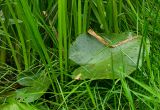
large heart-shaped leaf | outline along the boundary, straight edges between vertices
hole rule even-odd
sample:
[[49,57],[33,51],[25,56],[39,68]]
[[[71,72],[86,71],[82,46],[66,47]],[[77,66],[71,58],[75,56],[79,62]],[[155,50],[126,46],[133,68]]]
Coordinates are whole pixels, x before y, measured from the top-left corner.
[[[78,68],[73,72],[73,78],[76,79],[110,79],[119,78],[122,76],[128,75],[134,71],[136,70],[138,59],[140,65],[142,60],[139,56],[139,52],[141,40],[142,36],[138,36],[134,39],[125,43],[114,48],[110,48],[106,46],[105,46],[94,38],[89,35],[85,34],[81,34],[83,35],[78,36],[75,42],[71,45],[69,54],[69,58],[76,63],[82,66]],[[110,39],[104,38],[113,45],[124,40],[130,38],[128,37],[133,37],[130,33],[127,33],[123,34],[113,34],[107,37],[112,39]],[[149,50],[149,42],[147,39],[147,45]]]
[[42,96],[48,88],[50,84],[50,81],[47,75],[47,71],[46,73],[45,70],[42,70],[38,72],[35,74],[31,74],[33,75],[26,73],[28,74],[24,73],[23,75],[23,73],[19,75],[18,79],[18,83],[24,86],[27,86],[21,89],[17,89],[16,92],[16,97],[24,102],[32,102],[36,100]]

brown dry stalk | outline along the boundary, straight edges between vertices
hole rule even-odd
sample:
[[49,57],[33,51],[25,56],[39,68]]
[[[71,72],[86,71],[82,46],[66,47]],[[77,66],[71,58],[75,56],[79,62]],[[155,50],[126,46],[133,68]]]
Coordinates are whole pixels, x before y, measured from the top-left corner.
[[121,41],[114,45],[109,46],[109,47],[114,48],[121,45],[133,40],[139,37],[135,36],[135,37],[131,37],[125,40]]
[[90,30],[89,28],[88,33],[94,37],[100,42],[105,45],[111,48],[114,48],[126,43],[139,37],[136,37],[138,36],[128,38],[128,39],[121,41],[114,45],[110,45],[107,41],[100,36],[95,33],[91,28]]
[[97,39],[98,41],[107,46],[109,46],[109,43],[104,39],[100,36],[95,33],[91,28],[90,30],[89,28],[88,33]]

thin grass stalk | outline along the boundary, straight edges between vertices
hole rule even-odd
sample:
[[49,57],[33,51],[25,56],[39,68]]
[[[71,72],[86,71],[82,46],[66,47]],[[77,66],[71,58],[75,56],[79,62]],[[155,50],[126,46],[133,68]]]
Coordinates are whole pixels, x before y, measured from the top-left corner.
[[148,32],[148,24],[146,20],[145,19],[144,26],[143,35],[144,39],[143,42],[144,40],[143,45],[144,49],[145,59],[147,63],[147,67],[149,71],[150,75],[151,82],[154,83],[154,76],[152,70],[150,61],[149,52],[147,45],[148,45],[146,41],[148,33],[147,30]]
[[123,3],[122,0],[119,0],[119,4],[118,13],[121,14],[122,12],[122,7]]
[[24,62],[25,68],[26,69],[30,68],[29,67],[28,61],[26,48],[24,39],[19,25],[18,22],[18,21],[14,12],[13,13],[13,9],[10,4],[8,0],[6,2],[10,12],[11,12],[12,15],[15,22],[15,24],[17,28],[18,33],[21,43],[23,55]]
[[[118,101],[118,106],[117,110],[120,110],[122,109],[121,102],[122,98],[122,89],[123,89],[121,85],[120,93]],[[120,108],[121,108],[121,109],[120,109]]]
[[[31,37],[30,35],[31,39],[32,39],[36,41],[38,47],[39,47],[37,51],[39,52],[39,56],[40,55],[45,66],[45,69],[48,71],[50,72],[47,72],[52,85],[53,90],[54,88],[54,92],[56,95],[57,89],[55,89],[59,87],[58,86],[57,84],[55,88],[54,81],[55,83],[57,79],[54,71],[52,67],[51,61],[48,54],[47,49],[45,46],[41,36],[38,29],[38,25],[33,16],[29,6],[28,5],[27,1],[23,1],[19,0],[19,5],[18,5],[22,12],[23,10],[24,14],[24,20],[28,22],[25,22],[25,25],[29,28],[26,28],[31,30],[29,30]],[[58,101],[57,99],[56,101]]]
[[[26,46],[26,50],[28,57],[28,64],[30,67],[31,63],[35,63],[34,62],[31,56],[35,56],[36,53],[38,49],[38,46],[36,40],[32,39],[33,38],[29,36],[34,35],[30,33],[32,33],[32,31],[28,23],[27,18],[28,17],[24,17],[26,16],[22,13],[25,13],[23,11],[23,7],[22,9],[21,4],[20,6],[18,1],[17,3],[18,3],[15,8],[17,12],[18,18],[22,20],[23,22],[22,26],[21,24],[21,29],[24,29],[20,31],[24,32],[23,33],[23,37],[24,37],[26,41],[25,42]],[[32,53],[31,51],[32,47],[36,48],[35,49],[35,51],[34,49]],[[35,43],[30,42],[32,41]]]
[[137,11],[136,20],[137,18],[136,23],[136,33],[138,37],[139,33],[139,10],[138,3],[136,4],[137,6]]
[[58,80],[57,79],[57,83],[59,87],[59,89],[61,93],[62,98],[64,102],[66,109],[69,110],[67,104],[64,94],[63,90],[61,89],[63,89],[60,84]]
[[108,24],[106,20],[106,13],[104,5],[102,0],[98,0],[96,1],[95,1],[97,9],[98,9],[99,16],[101,21],[102,26],[104,29],[106,34],[110,33],[109,32],[108,28]]
[[78,30],[78,35],[81,34],[82,30],[82,13],[81,15],[82,11],[81,0],[78,0],[78,28],[77,26]]
[[72,9],[71,7],[72,11],[71,9],[72,13],[71,17],[73,15],[74,29],[74,36],[77,36],[78,34],[78,27],[77,29],[78,25],[78,19],[77,6],[77,0],[73,0],[72,3]]
[[47,33],[48,35],[49,33],[49,37],[50,37],[52,41],[55,46],[55,48],[58,48],[58,43],[57,30],[56,32],[54,25],[53,27],[51,23],[51,28],[46,24],[44,19],[38,14],[37,16],[41,22],[42,24],[39,25],[42,26],[43,30],[44,28]]
[[[28,44],[31,44],[30,42],[32,42],[32,47],[32,48],[36,50],[33,51],[40,53],[39,54],[41,58],[42,62],[46,64],[45,56],[44,55],[38,40],[39,40],[38,38],[38,34],[36,37],[34,33],[36,32],[35,31],[37,28],[38,27],[36,23],[35,25],[36,22],[33,21],[35,20],[31,14],[31,12],[29,12],[30,9],[27,3],[24,4],[27,6],[23,7],[23,3],[22,5],[21,1],[20,1],[16,3],[18,3],[18,4],[16,8],[18,14],[21,19],[23,19],[24,27],[26,30],[26,34],[25,32],[28,42]],[[27,51],[30,51],[30,47],[29,50]],[[42,41],[42,40],[40,37],[41,41]]]
[[21,66],[18,61],[15,50],[12,44],[12,42],[10,38],[10,36],[7,30],[7,29],[4,24],[1,18],[0,17],[0,21],[5,34],[6,39],[10,48],[15,62],[18,72],[20,73],[22,69],[21,70]]
[[137,13],[135,9],[130,0],[127,0],[128,5],[132,8],[131,9],[136,16],[137,14]]
[[[0,48],[1,49],[0,54],[0,63],[7,63],[6,62],[6,50],[4,48],[6,48],[6,44],[5,41],[6,43],[6,38],[4,36],[0,35],[1,39],[0,38],[1,45],[0,46],[3,47],[3,48]],[[0,64],[0,65],[1,65],[2,64]]]
[[113,5],[113,1],[112,0],[108,0],[107,7],[106,5],[106,10],[107,12],[106,13],[107,19],[106,19],[108,23],[108,29],[111,33],[113,30],[113,24],[114,26],[113,22],[114,24],[113,17],[114,17],[113,14],[113,8],[114,10]]
[[[151,109],[149,110],[153,110],[154,109],[152,105],[150,104],[153,103],[154,104],[159,102],[153,98],[153,97],[145,95],[135,91],[130,91],[136,96],[137,96],[138,99],[142,100],[143,104],[144,106],[144,104],[148,106],[146,107]],[[144,109],[143,106],[138,109],[143,108]],[[140,104],[139,106],[141,106]],[[156,110],[156,109],[155,108],[155,110]]]
[[[64,69],[64,73],[61,74],[66,74],[68,70],[68,42],[67,29],[67,23],[68,25],[67,18],[67,0],[62,1],[64,2],[63,7],[63,12],[62,12],[64,16],[63,19],[63,36],[64,50],[64,67],[65,65]],[[63,80],[65,79],[60,79]]]
[[118,23],[118,16],[117,5],[116,0],[112,0],[113,2],[112,1],[113,7],[113,19],[114,23],[113,21],[114,25],[114,32],[117,33],[119,32]]
[[[102,110],[105,110],[105,107],[103,103],[103,99],[100,94],[98,89],[97,87],[98,93],[98,97],[100,101],[100,103]],[[95,90],[95,92],[96,92],[96,91]]]
[[[115,77],[115,72],[114,67],[113,56],[114,58],[112,51],[111,54],[111,64],[113,76],[113,88],[112,88],[114,92],[116,88],[114,86],[116,85],[116,81],[114,77]],[[114,100],[113,98],[114,101],[114,105],[116,110],[116,94],[112,94],[114,95]]]
[[134,103],[132,102],[134,102],[131,94],[130,89],[128,86],[127,81],[126,83],[125,76],[124,75],[126,71],[125,72],[126,69],[124,60],[123,53],[121,53],[122,59],[121,60],[123,65],[122,69],[123,67],[121,74],[120,72],[121,76],[120,78],[122,86],[122,87],[125,93],[126,94],[124,94],[129,102],[130,109],[133,110],[135,109]]
[[33,0],[32,3],[33,1],[32,5],[33,3],[33,13],[35,14],[40,13],[40,7],[41,9],[39,1],[41,0]]
[[58,0],[58,35],[59,49],[58,48],[59,52],[59,60],[60,68],[61,78],[61,82],[63,82],[63,74],[64,70],[63,65],[63,50],[64,52],[63,43],[63,12],[64,0]]
[[133,78],[129,76],[126,77],[128,78],[135,83],[143,88],[155,97],[159,99],[157,100],[160,100],[160,95],[158,91],[157,90],[156,92],[154,88],[149,86],[144,83],[141,82],[136,79]]
[[28,21],[29,26],[32,30],[33,33],[32,38],[35,39],[36,43],[37,41],[37,44],[40,48],[39,52],[43,52],[40,54],[43,55],[45,59],[44,62],[45,64],[47,60],[47,62],[50,66],[51,64],[51,62],[45,46],[42,38],[41,37],[41,36],[38,29],[38,25],[34,20],[33,15],[32,17],[30,10],[29,12],[29,8],[28,5],[26,1],[20,1],[24,10],[23,10],[25,15],[28,16],[26,17],[30,19],[27,19]]
[[96,108],[97,108],[96,102],[93,95],[91,91],[91,89],[87,83],[87,81],[85,84],[90,98],[95,109]]
[[95,5],[94,6],[94,2],[89,2],[90,5],[95,16],[99,23],[102,24],[101,19],[99,15],[99,13]]
[[[149,71],[152,84],[153,82],[154,84],[154,77],[151,66],[149,54],[149,51],[147,47],[148,44],[147,44],[146,40],[148,36],[148,22],[146,18],[145,19],[146,13],[146,8],[145,10],[146,4],[144,1],[143,4],[142,7],[143,5],[142,11],[144,14],[144,23],[142,27],[143,27],[142,32],[144,33],[142,33],[144,38],[144,42],[143,42],[145,57],[147,59],[145,59],[147,63],[147,67]],[[148,17],[150,15],[149,13]]]
[[[84,84],[88,82],[83,81],[85,82],[83,82],[76,86],[65,96],[65,100],[63,100],[60,104],[59,108],[64,105],[65,101],[68,99],[69,99],[70,96],[76,92],[76,90]],[[76,81],[74,81],[74,80],[70,82],[72,83]]]
[[[97,94],[95,86],[93,89],[93,94],[94,98],[93,96],[94,100],[95,98],[96,110],[99,110],[100,109],[98,105],[98,101]],[[91,91],[91,93],[92,93],[92,92]]]
[[123,30],[122,29],[121,27],[123,27],[122,24],[123,24],[122,21],[123,17],[122,19],[123,16],[121,15],[122,13],[122,8],[123,4],[122,0],[119,0],[118,5],[119,3],[118,8],[119,6],[118,11],[118,18],[116,19],[120,19],[118,21],[119,31]]
[[[71,7],[70,12],[71,13],[69,17],[68,15],[68,25],[70,25],[66,28],[68,28],[68,48],[70,43],[71,45],[72,37],[70,36],[74,35],[72,33],[72,25],[74,24],[73,21],[73,12],[72,10],[73,6],[72,5],[73,1],[70,5],[70,9]],[[68,62],[68,66],[69,64],[68,69],[69,71],[70,69],[70,62]]]
[[[6,40],[7,39],[3,36],[3,32],[1,30],[0,41],[1,44],[0,45],[1,46],[0,57],[0,62],[2,63],[6,63],[6,53],[7,51],[3,48],[6,48],[6,42],[5,44]],[[6,26],[8,23],[6,22],[10,21],[8,19],[8,15],[5,15],[9,12],[7,12],[7,8],[5,4],[4,7],[3,5],[1,10],[0,14],[1,12],[0,17],[5,16],[5,22],[4,20]]]
[[[134,105],[132,96],[129,88],[125,80],[126,79],[121,78],[121,81],[123,89],[125,93],[125,95],[129,102],[129,104],[131,108],[129,109],[134,110],[135,110],[135,106]],[[122,74],[123,74],[123,73],[122,72]]]
[[89,9],[88,4],[88,0],[85,0],[84,3],[83,16],[83,26],[82,24],[83,28],[83,33],[86,33],[87,27],[87,23],[88,25],[87,21],[88,15],[88,7]]

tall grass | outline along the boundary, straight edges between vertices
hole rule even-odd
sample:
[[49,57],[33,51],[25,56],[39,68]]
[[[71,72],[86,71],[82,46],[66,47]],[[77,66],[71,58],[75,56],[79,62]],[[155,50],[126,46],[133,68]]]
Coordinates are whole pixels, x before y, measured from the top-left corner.
[[[19,88],[12,86],[17,84],[17,76],[28,70],[28,74],[35,73],[41,69],[45,70],[50,81],[51,85],[41,98],[34,102],[32,104],[40,109],[44,108],[53,109],[89,109],[102,110],[111,109],[124,110],[129,109],[134,110],[138,109],[143,110],[160,109],[160,96],[159,92],[160,88],[159,61],[160,57],[159,52],[159,38],[160,32],[159,25],[160,21],[159,2],[155,0],[152,1],[148,0],[129,0],[125,1],[121,0],[72,0],[73,1],[65,0],[45,0],[47,1],[39,0],[6,0],[0,2],[1,11],[0,22],[1,23],[0,30],[0,77],[1,81],[0,83],[1,103],[6,103],[3,97],[8,98],[10,91],[14,91]],[[144,59],[143,66],[129,76],[114,81],[112,80],[99,80],[91,81],[93,80],[76,81],[70,78],[71,73],[76,66],[68,58],[69,47],[79,34],[86,33],[89,28],[94,28],[96,32],[108,34],[111,33],[118,33],[132,31],[143,36],[142,47],[145,47],[141,51],[148,56]],[[150,39],[151,44],[150,53],[146,47],[146,38]]]

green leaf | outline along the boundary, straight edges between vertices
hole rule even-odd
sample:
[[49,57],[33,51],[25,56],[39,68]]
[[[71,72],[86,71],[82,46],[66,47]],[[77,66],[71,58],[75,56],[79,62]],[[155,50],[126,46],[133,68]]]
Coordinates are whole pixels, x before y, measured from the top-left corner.
[[41,71],[33,75],[27,74],[29,73],[25,74],[20,74],[18,78],[18,83],[24,86],[27,86],[21,89],[16,90],[16,98],[19,99],[24,102],[32,102],[36,100],[42,96],[46,91],[48,88],[50,84],[50,81],[48,77],[46,72],[44,71],[45,70]]
[[[11,25],[15,24],[15,23],[14,19],[9,19],[9,25]],[[22,21],[18,19],[17,18],[17,21],[19,24],[24,22]],[[4,23],[5,19],[6,18],[1,18]]]
[[[110,48],[105,46],[91,36],[86,34],[81,34],[83,35],[78,36],[76,40],[70,47],[69,58],[73,61],[81,66],[75,70],[72,74],[74,79],[110,79],[119,78],[123,76],[129,75],[131,73],[136,70],[138,60],[140,45],[142,36],[138,36],[137,38],[127,42],[114,48]],[[105,38],[110,44],[114,45],[131,37],[133,37],[134,36],[130,33],[126,33],[122,34],[112,34]],[[140,65],[142,60],[140,56],[139,63],[139,67]],[[147,39],[147,45],[149,50],[149,42]],[[112,39],[107,39],[110,38]]]
[[7,103],[0,106],[1,110],[27,110],[25,109],[30,110],[40,110],[36,108],[35,107],[28,104],[20,103],[16,101],[8,103]]

